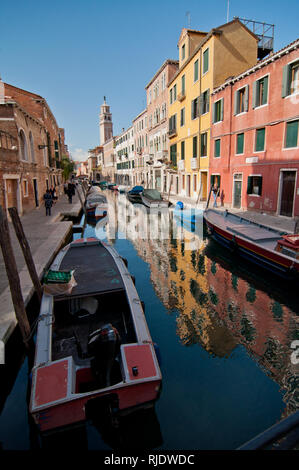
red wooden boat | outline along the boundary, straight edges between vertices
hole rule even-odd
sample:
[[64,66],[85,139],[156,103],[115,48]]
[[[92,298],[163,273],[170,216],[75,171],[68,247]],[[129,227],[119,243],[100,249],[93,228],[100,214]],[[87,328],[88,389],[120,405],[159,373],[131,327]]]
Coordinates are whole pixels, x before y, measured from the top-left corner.
[[117,413],[127,412],[154,402],[158,397],[161,381],[161,373],[155,349],[147,325],[142,305],[132,279],[123,260],[111,246],[94,238],[76,240],[61,250],[51,267],[52,272],[59,274],[73,272],[73,277],[68,284],[45,285],[38,324],[35,358],[32,376],[30,411],[41,432],[47,432],[86,420],[85,409],[92,403],[103,402]]
[[250,261],[288,280],[299,280],[299,235],[291,235],[248,220],[235,214],[225,211],[219,211],[212,209],[208,209],[204,211],[204,216],[210,235],[229,250]]

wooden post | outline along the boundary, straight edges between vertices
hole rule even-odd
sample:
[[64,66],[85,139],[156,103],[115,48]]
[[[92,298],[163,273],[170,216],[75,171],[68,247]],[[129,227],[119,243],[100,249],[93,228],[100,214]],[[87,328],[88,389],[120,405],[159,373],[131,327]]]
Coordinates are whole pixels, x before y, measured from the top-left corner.
[[40,281],[36,271],[35,265],[33,259],[29,245],[25,234],[22,225],[21,221],[16,208],[12,207],[8,209],[12,220],[13,225],[23,253],[28,269],[31,278],[39,300],[41,303],[43,293]]
[[0,242],[9,283],[11,292],[11,295],[16,315],[24,343],[26,347],[29,347],[29,342],[28,338],[30,334],[30,325],[27,316],[23,298],[21,288],[19,276],[14,254],[11,243],[8,224],[6,214],[0,205]]
[[77,188],[77,191],[79,199],[81,203],[81,205],[85,214],[86,216],[87,214],[86,208],[85,206],[82,200],[82,199],[79,188]]
[[202,181],[201,183],[197,199],[196,204],[197,207],[199,200],[202,190]]

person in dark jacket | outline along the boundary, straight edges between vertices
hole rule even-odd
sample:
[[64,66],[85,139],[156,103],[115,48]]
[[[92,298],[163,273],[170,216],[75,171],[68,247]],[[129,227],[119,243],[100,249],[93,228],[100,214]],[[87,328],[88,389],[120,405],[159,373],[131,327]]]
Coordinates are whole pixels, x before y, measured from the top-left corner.
[[46,213],[46,217],[47,215],[51,216],[51,209],[53,202],[52,196],[50,190],[48,189],[47,188],[46,192],[43,197],[45,202]]
[[72,203],[73,189],[71,184],[69,182],[68,187],[66,191],[68,197],[69,203]]

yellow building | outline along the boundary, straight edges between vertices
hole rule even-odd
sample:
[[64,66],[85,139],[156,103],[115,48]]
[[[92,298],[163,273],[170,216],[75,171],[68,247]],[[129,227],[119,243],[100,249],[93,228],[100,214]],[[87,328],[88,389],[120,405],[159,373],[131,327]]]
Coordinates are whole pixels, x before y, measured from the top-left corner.
[[216,103],[215,109],[211,111],[210,96],[214,88],[224,82],[228,77],[237,75],[257,63],[258,38],[242,23],[237,18],[230,22],[212,30],[208,33],[184,28],[181,33],[178,44],[179,52],[179,70],[168,84],[169,104],[168,110],[169,126],[169,155],[172,169],[176,170],[170,191],[181,196],[196,199],[200,190],[202,200],[206,200],[209,186],[208,179],[210,147],[210,129],[212,116],[219,121],[223,119],[223,102]]

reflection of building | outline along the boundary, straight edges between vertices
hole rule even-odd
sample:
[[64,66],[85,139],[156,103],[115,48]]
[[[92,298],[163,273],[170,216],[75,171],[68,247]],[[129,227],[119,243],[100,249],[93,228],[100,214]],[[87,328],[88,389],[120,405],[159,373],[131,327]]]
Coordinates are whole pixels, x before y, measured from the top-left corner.
[[231,332],[236,342],[243,344],[246,348],[258,361],[281,387],[287,392],[284,398],[287,403],[290,412],[299,407],[295,394],[298,383],[298,366],[296,371],[290,360],[290,345],[297,333],[297,318],[294,312],[280,302],[275,300],[275,296],[270,296],[265,292],[255,288],[252,284],[232,273],[212,259],[206,257],[206,279],[208,283],[210,292],[210,302],[216,315]]

